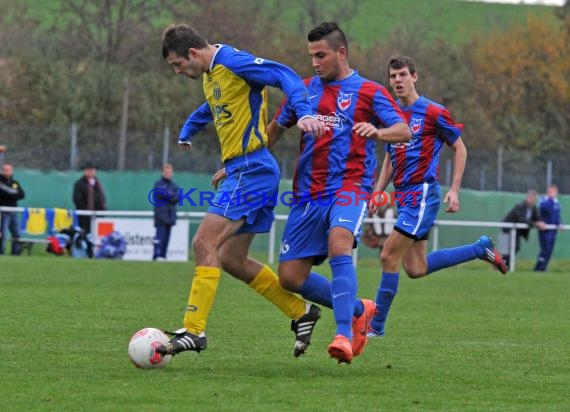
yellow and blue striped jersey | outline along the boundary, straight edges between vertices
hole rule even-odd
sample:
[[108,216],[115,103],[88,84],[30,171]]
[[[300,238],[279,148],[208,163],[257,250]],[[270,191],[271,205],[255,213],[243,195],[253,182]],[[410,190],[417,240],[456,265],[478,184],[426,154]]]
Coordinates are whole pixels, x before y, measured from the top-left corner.
[[294,71],[285,65],[269,60],[258,58],[248,53],[226,45],[216,45],[217,49],[208,72],[203,75],[203,86],[206,102],[189,116],[180,132],[179,142],[187,142],[209,122],[213,121],[220,141],[222,162],[257,150],[267,145],[267,93],[266,86],[278,87],[286,94],[296,112],[298,118],[313,114],[304,83]]

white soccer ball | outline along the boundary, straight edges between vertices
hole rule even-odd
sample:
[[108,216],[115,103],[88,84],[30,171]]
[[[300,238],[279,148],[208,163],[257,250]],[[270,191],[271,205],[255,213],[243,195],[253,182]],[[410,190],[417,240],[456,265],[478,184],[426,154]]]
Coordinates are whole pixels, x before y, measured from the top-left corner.
[[163,368],[171,361],[172,355],[167,355],[163,356],[155,351],[158,346],[167,344],[169,340],[167,336],[160,330],[155,328],[144,328],[135,333],[130,340],[128,348],[128,354],[131,360],[136,367],[145,369],[156,368]]

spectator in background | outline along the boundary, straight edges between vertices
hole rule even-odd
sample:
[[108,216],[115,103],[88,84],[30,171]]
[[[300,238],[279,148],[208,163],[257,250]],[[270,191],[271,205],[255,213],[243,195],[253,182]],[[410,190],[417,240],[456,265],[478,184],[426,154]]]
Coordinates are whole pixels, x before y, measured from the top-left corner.
[[[562,225],[560,204],[557,198],[558,194],[558,187],[555,185],[550,185],[547,190],[546,196],[542,197],[539,206],[539,214],[541,219],[545,225],[554,225],[558,226]],[[558,228],[556,229],[547,229],[539,231],[539,237],[540,251],[534,270],[544,272],[546,269],[554,248]]]
[[[540,219],[537,207],[536,206],[537,192],[534,190],[529,190],[525,200],[515,205],[504,218],[502,222],[517,223],[525,223],[530,226],[527,228],[520,228],[516,229],[515,255],[520,251],[520,241],[521,237],[527,240],[531,228],[536,227],[540,230],[544,230],[544,223]],[[508,254],[504,256],[505,263],[510,267],[510,257]],[[504,228],[502,232],[510,233],[510,228]]]
[[[14,180],[13,175],[13,166],[5,163],[2,167],[2,173],[0,176],[0,206],[16,207],[18,201],[24,198],[25,194],[21,186],[18,181]],[[1,214],[0,229],[0,255],[5,255],[6,228],[8,228],[11,234],[11,255],[20,255],[20,249],[18,240],[20,236],[19,231],[19,226],[17,212],[10,212],[4,211]]]
[[172,181],[173,171],[173,167],[169,164],[164,164],[162,171],[162,177],[154,183],[154,192],[153,190],[155,203],[154,210],[154,224],[156,228],[156,233],[154,241],[154,249],[153,260],[166,260],[169,241],[172,227],[176,224],[176,217],[178,198],[178,186]]
[[[103,188],[96,175],[96,167],[91,164],[87,164],[84,168],[84,176],[79,179],[74,185],[73,198],[76,210],[88,210],[95,211],[106,210],[106,201]],[[78,216],[79,227],[81,227],[85,234],[89,234],[91,231],[91,216]]]

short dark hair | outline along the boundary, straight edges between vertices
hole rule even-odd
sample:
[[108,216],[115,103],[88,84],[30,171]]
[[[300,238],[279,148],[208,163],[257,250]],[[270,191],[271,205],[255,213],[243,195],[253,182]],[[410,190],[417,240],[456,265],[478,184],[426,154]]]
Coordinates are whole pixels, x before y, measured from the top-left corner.
[[184,24],[174,25],[176,24],[171,24],[163,31],[162,40],[162,55],[165,60],[171,52],[173,52],[180,56],[186,57],[188,53],[188,49],[191,48],[202,49],[208,47],[208,42],[205,37],[200,34],[193,28]]
[[390,68],[398,70],[407,67],[409,70],[410,74],[416,73],[416,64],[413,58],[406,56],[398,55],[394,56],[389,59],[388,70],[388,76]]
[[325,39],[330,47],[335,51],[344,46],[348,51],[348,43],[345,35],[336,22],[324,22],[312,29],[308,34],[308,41],[313,42]]

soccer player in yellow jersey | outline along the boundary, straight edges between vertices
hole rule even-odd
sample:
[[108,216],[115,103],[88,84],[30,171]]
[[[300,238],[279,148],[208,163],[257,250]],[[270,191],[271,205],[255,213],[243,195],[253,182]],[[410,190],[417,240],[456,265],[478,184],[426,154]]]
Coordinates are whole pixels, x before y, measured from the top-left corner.
[[[192,27],[185,25],[170,25],[163,33],[163,57],[177,73],[193,79],[202,78],[206,102],[189,116],[180,133],[179,144],[191,148],[191,138],[210,122],[214,122],[220,143],[222,160],[228,177],[218,189],[205,217],[193,239],[196,266],[184,320],[184,328],[177,331],[167,345],[156,348],[159,353],[176,354],[187,350],[199,352],[207,347],[205,332],[207,319],[215,297],[221,271],[220,267],[237,277],[280,309],[292,319],[292,328],[296,335],[294,353],[296,357],[305,352],[309,343],[314,326],[320,315],[320,309],[282,288],[276,275],[271,268],[248,257],[248,251],[255,234],[269,231],[274,217],[273,211],[280,175],[276,161],[267,149],[266,119],[267,115],[267,99],[266,86],[278,87],[283,91],[294,108],[298,119],[297,125],[302,131],[320,137],[325,127],[315,118],[304,83],[295,72],[283,64],[257,57],[224,44],[212,45]],[[245,192],[252,194],[246,201],[240,197]]]

